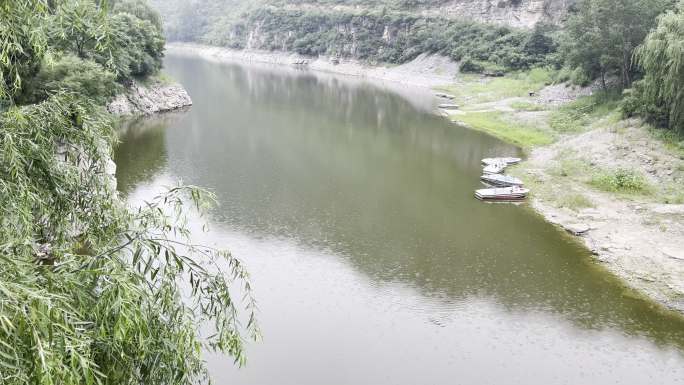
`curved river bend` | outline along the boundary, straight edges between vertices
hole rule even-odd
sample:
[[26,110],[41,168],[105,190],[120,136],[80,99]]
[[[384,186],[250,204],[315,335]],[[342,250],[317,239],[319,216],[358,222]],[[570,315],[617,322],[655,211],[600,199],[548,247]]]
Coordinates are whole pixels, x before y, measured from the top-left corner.
[[524,206],[482,204],[471,196],[478,184],[481,157],[518,154],[515,148],[483,134],[458,127],[430,114],[432,98],[393,85],[394,90],[356,80],[279,68],[262,68],[212,63],[193,57],[169,56],[166,62],[167,71],[187,88],[195,104],[189,111],[136,122],[122,132],[122,142],[115,152],[120,189],[133,200],[149,198],[178,179],[216,191],[221,206],[211,214],[211,231],[200,240],[231,249],[249,268],[259,305],[264,341],[249,346],[247,368],[235,369],[230,358],[209,356],[209,365],[216,384],[294,385],[543,384],[684,384],[684,320],[634,295],[600,267],[592,263],[586,250]]

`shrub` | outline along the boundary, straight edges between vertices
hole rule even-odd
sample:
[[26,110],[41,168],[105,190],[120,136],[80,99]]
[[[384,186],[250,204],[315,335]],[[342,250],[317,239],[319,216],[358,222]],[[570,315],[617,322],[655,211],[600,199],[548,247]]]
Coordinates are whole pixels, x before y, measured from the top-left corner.
[[613,171],[605,172],[599,172],[592,177],[590,184],[604,191],[631,193],[641,193],[649,191],[649,186],[643,175],[633,170],[621,168]]
[[94,101],[98,104],[104,104],[120,90],[120,86],[116,82],[116,76],[94,61],[81,59],[73,55],[68,54],[58,59],[53,63],[43,63],[38,74],[33,78],[28,80],[18,101],[23,104],[36,103],[47,99],[50,95],[62,90],[84,96]]

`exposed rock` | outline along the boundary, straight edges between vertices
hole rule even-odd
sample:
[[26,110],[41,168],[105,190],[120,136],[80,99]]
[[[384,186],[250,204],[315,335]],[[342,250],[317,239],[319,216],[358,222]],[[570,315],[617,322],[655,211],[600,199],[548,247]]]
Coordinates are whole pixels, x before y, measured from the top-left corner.
[[135,81],[124,93],[117,96],[113,101],[108,104],[107,109],[110,113],[120,116],[141,115],[149,115],[154,113],[174,110],[192,105],[192,101],[186,90],[178,84],[169,84],[155,83],[149,86],[143,86]]
[[664,254],[671,258],[684,261],[684,250],[672,248],[670,247],[665,247],[661,249],[661,250]]
[[569,232],[573,234],[578,236],[583,234],[590,230],[592,228],[588,225],[583,223],[573,223],[571,224],[563,224],[563,227]]

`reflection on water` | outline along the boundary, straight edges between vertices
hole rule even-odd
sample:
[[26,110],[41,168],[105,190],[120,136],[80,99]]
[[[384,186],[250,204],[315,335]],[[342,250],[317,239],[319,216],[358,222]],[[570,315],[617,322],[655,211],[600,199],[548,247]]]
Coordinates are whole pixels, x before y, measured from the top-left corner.
[[211,216],[216,228],[205,241],[226,246],[247,262],[256,284],[265,341],[251,348],[249,368],[238,371],[227,362],[211,360],[215,376],[221,383],[292,384],[542,383],[673,383],[684,377],[684,320],[634,296],[597,265],[592,264],[585,250],[523,206],[481,204],[471,196],[478,183],[481,157],[518,154],[516,149],[488,136],[454,126],[429,114],[430,101],[417,92],[406,98],[368,83],[302,72],[221,65],[190,58],[169,57],[167,70],[187,87],[196,105],[188,112],[174,117],[133,123],[124,134],[116,155],[121,189],[142,199],[175,179],[213,189],[221,205]]

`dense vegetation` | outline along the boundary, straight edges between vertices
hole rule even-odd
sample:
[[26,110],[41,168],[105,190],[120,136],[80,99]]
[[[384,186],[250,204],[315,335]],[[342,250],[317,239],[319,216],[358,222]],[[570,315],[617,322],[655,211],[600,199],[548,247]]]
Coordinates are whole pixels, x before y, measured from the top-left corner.
[[[113,182],[107,171],[114,134],[112,122],[102,106],[126,81],[153,74],[160,68],[164,42],[158,16],[140,0],[109,2],[90,0],[0,0],[0,212],[0,381],[3,385],[172,384],[194,384],[205,375],[201,352],[204,346],[232,354],[239,363],[244,359],[237,310],[242,301],[232,298],[229,288],[234,280],[245,283],[246,274],[238,262],[225,252],[189,243],[183,212],[184,202],[191,202],[201,211],[211,196],[200,189],[185,186],[172,189],[135,211],[116,198]],[[244,286],[244,304],[251,315],[253,307],[248,284]],[[203,324],[216,333],[200,340],[196,327]],[[245,327],[256,334],[254,321],[250,316]]]
[[170,11],[172,21],[168,31],[170,37],[175,40],[200,41],[227,47],[291,51],[306,55],[325,55],[337,57],[350,57],[370,62],[404,63],[423,53],[438,53],[463,62],[463,71],[480,72],[488,70],[515,70],[553,63],[556,58],[552,53],[556,51],[556,44],[553,38],[555,27],[541,25],[531,31],[471,22],[423,17],[404,12],[409,6],[393,10],[400,6],[394,2],[379,10],[360,13],[351,9],[328,11],[318,9],[304,10],[275,6],[273,1],[263,6],[248,5],[242,1],[208,1],[199,12],[197,6],[186,5]]
[[684,2],[680,2],[675,11],[669,11],[660,17],[656,28],[649,33],[644,42],[637,50],[635,56],[636,62],[644,73],[643,79],[637,82],[625,102],[625,110],[628,114],[632,113],[640,115],[661,126],[670,127],[684,135]]
[[[582,75],[575,78],[590,80],[598,78],[605,90],[611,89],[624,90],[625,98],[622,104],[623,111],[627,116],[638,115],[661,127],[667,127],[684,135],[684,97],[682,91],[684,79],[684,53],[682,49],[684,17],[682,13],[684,2],[675,5],[671,0],[582,0],[567,22],[562,48],[566,64]],[[608,85],[606,79],[620,80]]]
[[350,57],[373,63],[405,63],[424,53],[437,53],[461,62],[461,71],[480,73],[525,70],[536,67],[547,67],[558,72],[556,79],[586,86],[595,81],[606,90],[628,90],[623,109],[627,115],[641,115],[656,124],[682,131],[681,105],[678,48],[681,41],[676,24],[681,13],[671,11],[662,17],[656,32],[659,16],[675,7],[674,0],[580,0],[570,3],[567,20],[559,26],[538,24],[532,31],[436,17],[423,17],[420,11],[447,3],[443,0],[213,0],[170,1],[152,0],[167,20],[166,33],[173,40],[201,42],[225,47],[289,51],[311,56]]

